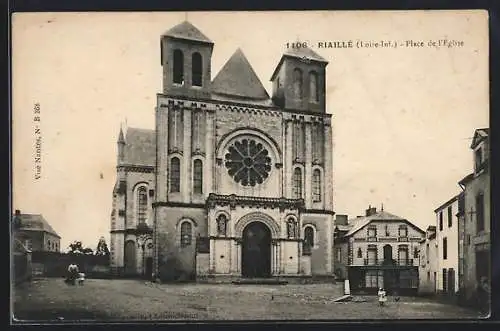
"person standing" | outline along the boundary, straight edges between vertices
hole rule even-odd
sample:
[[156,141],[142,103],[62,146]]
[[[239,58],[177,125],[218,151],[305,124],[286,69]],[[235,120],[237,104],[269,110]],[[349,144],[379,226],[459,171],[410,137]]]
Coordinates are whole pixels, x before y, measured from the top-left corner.
[[384,305],[387,300],[386,292],[383,288],[379,288],[378,295],[378,301],[380,306],[384,306]]

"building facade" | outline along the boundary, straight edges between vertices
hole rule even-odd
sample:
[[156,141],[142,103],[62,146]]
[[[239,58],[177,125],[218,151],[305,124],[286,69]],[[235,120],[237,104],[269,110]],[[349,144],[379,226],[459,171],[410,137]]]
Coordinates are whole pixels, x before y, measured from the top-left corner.
[[110,266],[112,273],[119,275],[140,275],[150,278],[153,271],[153,224],[154,220],[152,210],[154,190],[156,135],[154,130],[131,128],[120,128],[117,143],[117,178],[113,192],[110,234]]
[[439,281],[438,272],[438,244],[436,236],[436,226],[429,226],[426,231],[425,238],[420,242],[419,255],[420,260],[419,267],[419,279],[418,294],[433,295],[438,291],[438,279]]
[[44,217],[40,214],[23,214],[20,210],[16,210],[15,212],[14,219],[17,224],[17,229],[14,233],[14,238],[24,245],[27,250],[32,251],[41,251],[60,252],[60,240],[61,238]]
[[490,190],[489,140],[489,129],[485,128],[475,130],[472,143],[470,147],[473,151],[474,171],[459,182],[464,194],[463,227],[463,255],[460,257],[463,261],[463,299],[467,302],[477,302],[478,288],[481,284],[481,281],[485,281],[491,287],[491,267],[490,263],[491,245]]
[[458,275],[459,263],[459,251],[458,214],[459,196],[457,195],[434,210],[436,217],[436,239],[438,247],[437,254],[437,267],[436,271],[438,275],[436,292],[440,293],[445,293],[451,295],[457,294],[459,290],[459,279]]
[[[153,159],[141,165],[140,172],[135,167],[142,157],[118,168],[118,178],[114,193],[111,251],[115,265],[127,268],[129,256],[135,256],[135,272],[150,272],[137,264],[142,245],[138,237],[147,238],[146,248],[150,247],[152,275],[163,280],[202,277],[225,279],[237,278],[333,276],[333,209],[332,138],[331,115],[325,112],[325,74],[327,61],[309,49],[291,49],[284,54],[271,76],[273,90],[270,98],[241,49],[236,50],[212,81],[211,59],[215,44],[189,22],[182,22],[161,36],[160,54],[163,71],[163,91],[157,95],[156,122]],[[146,198],[139,198],[139,182],[143,183],[147,194],[147,221],[141,223],[136,205]],[[128,144],[128,138],[124,137],[124,147]]]
[[349,230],[341,236],[341,240],[335,242],[335,249],[338,254],[343,255],[342,250],[347,249],[347,263],[343,272],[349,279],[352,291],[375,291],[382,286],[390,293],[396,290],[400,293],[416,292],[418,287],[418,273],[420,242],[424,238],[425,232],[412,223],[405,219],[382,210],[377,212],[376,208],[370,206],[366,211],[365,216],[356,218],[348,221]]

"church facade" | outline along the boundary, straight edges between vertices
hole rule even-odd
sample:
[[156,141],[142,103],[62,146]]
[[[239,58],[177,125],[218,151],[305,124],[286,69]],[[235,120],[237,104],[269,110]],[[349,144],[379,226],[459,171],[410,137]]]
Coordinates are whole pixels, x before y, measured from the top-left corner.
[[[309,49],[289,49],[282,57],[271,76],[273,88],[272,97],[268,94],[242,51],[237,49],[212,80],[211,59],[214,43],[189,22],[182,22],[161,36],[161,63],[163,70],[163,91],[157,95],[155,138],[143,138],[154,145],[154,160],[150,159],[151,147],[141,146],[141,138],[131,142],[124,135],[122,145],[135,144],[134,151],[150,161],[137,166],[132,163],[118,168],[118,178],[114,196],[117,211],[112,218],[116,235],[111,243],[112,258],[117,268],[127,269],[126,263],[135,263],[128,269],[160,279],[213,278],[218,279],[284,277],[333,276],[333,184],[331,115],[325,112],[325,76],[327,61]],[[141,156],[133,162],[141,163]]]

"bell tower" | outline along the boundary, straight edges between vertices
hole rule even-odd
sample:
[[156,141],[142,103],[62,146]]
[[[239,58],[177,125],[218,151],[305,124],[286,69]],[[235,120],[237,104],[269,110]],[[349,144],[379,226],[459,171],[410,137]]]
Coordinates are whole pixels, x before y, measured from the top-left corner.
[[275,104],[285,109],[314,112],[312,113],[325,113],[325,96],[326,84],[325,73],[328,62],[323,58],[307,47],[299,47],[302,43],[295,43],[294,46],[299,48],[290,48],[284,53],[271,78],[273,85],[273,90],[272,99]]
[[177,96],[185,96],[197,98],[208,98],[210,94],[211,70],[211,59],[214,43],[188,21],[184,22],[175,26],[162,35],[160,44],[161,50],[161,64],[163,68],[163,93],[168,95]]

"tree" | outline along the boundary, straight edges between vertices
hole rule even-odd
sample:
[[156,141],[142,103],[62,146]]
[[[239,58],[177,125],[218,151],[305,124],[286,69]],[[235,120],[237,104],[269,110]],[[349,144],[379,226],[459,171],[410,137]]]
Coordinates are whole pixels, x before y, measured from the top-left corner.
[[69,249],[70,249],[69,253],[72,254],[87,254],[85,255],[93,254],[93,250],[90,248],[84,248],[81,241],[74,241],[73,243],[69,244]]
[[100,256],[107,256],[111,253],[110,252],[108,248],[104,237],[101,237],[99,240],[95,253],[95,255]]

